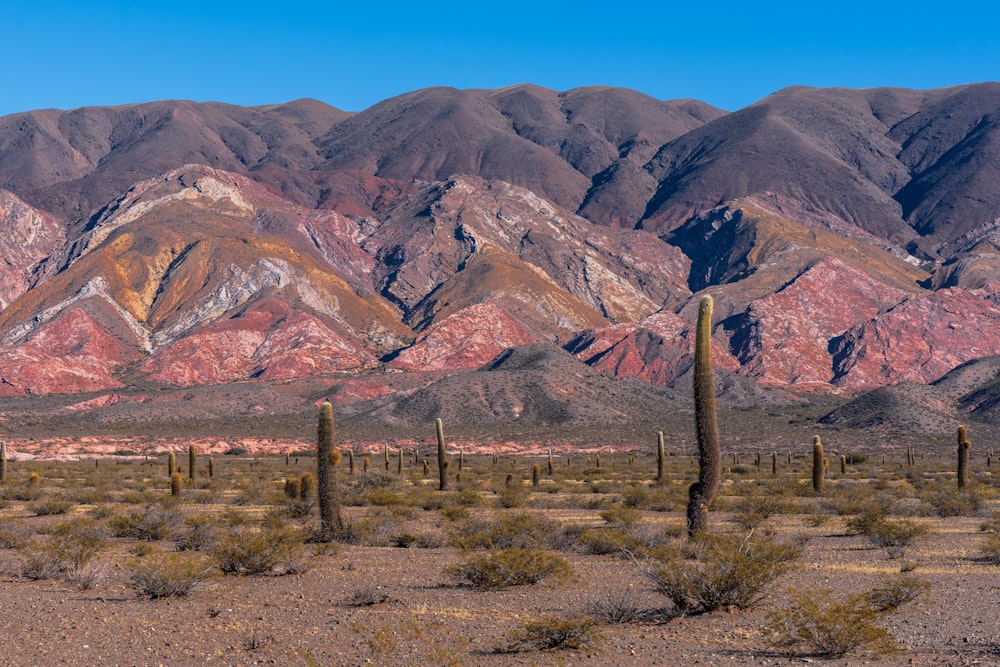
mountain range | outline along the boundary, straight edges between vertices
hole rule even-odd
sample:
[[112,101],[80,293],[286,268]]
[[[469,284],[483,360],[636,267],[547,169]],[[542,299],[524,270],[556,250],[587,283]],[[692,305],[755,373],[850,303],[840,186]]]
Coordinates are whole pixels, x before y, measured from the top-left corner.
[[[686,410],[695,306],[705,292],[716,297],[715,360],[722,399],[733,405],[790,405],[833,394],[849,402],[826,421],[893,429],[938,430],[964,419],[990,421],[1000,398],[1000,273],[1000,82],[936,90],[788,88],[732,113],[692,100],[660,101],[631,90],[595,87],[559,92],[525,84],[498,90],[423,89],[351,114],[311,99],[257,108],[182,101],[30,112],[0,117],[0,425],[34,409],[107,423],[140,417],[159,397],[171,405],[256,384],[274,395],[268,403],[233,410],[295,412],[293,404],[329,396],[349,422],[402,426],[422,423],[437,413],[478,425],[587,426],[603,406],[613,422],[653,423],[658,412]],[[919,420],[890,408],[929,401],[940,418]]]

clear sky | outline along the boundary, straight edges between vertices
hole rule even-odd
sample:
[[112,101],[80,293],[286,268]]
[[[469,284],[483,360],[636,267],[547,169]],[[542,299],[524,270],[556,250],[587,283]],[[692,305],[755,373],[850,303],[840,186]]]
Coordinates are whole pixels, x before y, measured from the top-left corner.
[[1000,79],[1000,2],[967,0],[891,2],[843,0],[831,3],[688,0],[684,3],[619,0],[564,2],[509,0],[505,2],[406,2],[362,0],[321,2],[204,0],[200,2],[4,0],[0,15],[0,115],[41,108],[71,108],[170,99],[225,102],[244,105],[271,104],[309,96],[355,112],[386,98],[423,87],[494,88],[530,82],[561,91],[590,84],[629,87],[661,99],[696,98],[726,109],[737,109],[788,85],[931,88]]

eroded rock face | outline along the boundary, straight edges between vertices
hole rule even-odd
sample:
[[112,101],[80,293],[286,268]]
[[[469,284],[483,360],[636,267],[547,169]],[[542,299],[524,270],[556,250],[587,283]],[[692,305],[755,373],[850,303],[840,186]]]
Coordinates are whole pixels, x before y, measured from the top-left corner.
[[393,368],[408,370],[443,370],[480,367],[493,359],[507,348],[538,342],[536,338],[528,329],[495,303],[489,302],[470,306],[432,325],[418,336],[413,345],[403,350],[389,365]]
[[86,392],[124,387],[114,373],[141,356],[136,348],[123,342],[109,333],[91,317],[81,304],[65,310],[61,315],[37,329],[25,340],[0,347],[0,396],[14,396]]
[[31,286],[33,273],[41,261],[59,249],[64,242],[65,224],[53,216],[33,208],[11,193],[0,189],[0,312]]
[[340,335],[317,318],[292,309],[281,299],[270,299],[255,305],[239,315],[204,327],[155,352],[138,367],[149,374],[151,379],[176,385],[216,384],[258,378],[265,380],[282,380],[372,368],[378,364],[376,358],[361,345]]
[[939,378],[966,361],[1000,353],[1000,306],[989,298],[993,295],[986,290],[963,290],[959,288],[948,288],[925,295],[909,298],[885,312],[852,328],[832,343],[835,385],[851,391],[871,388],[901,381],[927,383]]
[[[692,366],[694,351],[694,324],[671,312],[659,312],[632,324],[585,331],[567,347],[570,351],[593,368],[617,377],[635,377],[660,385],[670,385]],[[719,341],[713,340],[713,365],[728,370],[736,370],[740,364]]]
[[761,383],[773,386],[791,386],[797,389],[831,390],[830,384],[834,378],[833,358],[829,349],[831,340],[904,299],[906,292],[879,282],[862,272],[831,256],[819,261],[778,292],[752,302],[740,319],[740,325],[732,338],[735,355],[741,364],[740,373]]

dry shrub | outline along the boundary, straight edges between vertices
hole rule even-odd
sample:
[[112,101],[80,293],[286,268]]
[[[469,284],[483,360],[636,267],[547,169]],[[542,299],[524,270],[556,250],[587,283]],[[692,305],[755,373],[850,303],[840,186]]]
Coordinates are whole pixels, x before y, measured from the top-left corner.
[[124,514],[112,517],[108,523],[114,536],[153,541],[167,538],[171,532],[182,520],[181,515],[173,509],[155,505],[150,505],[143,508],[129,511]]
[[211,554],[217,565],[224,573],[245,575],[275,573],[285,574],[292,573],[284,564],[298,561],[298,551],[303,543],[303,535],[298,531],[291,528],[281,528],[267,527],[259,529],[247,526],[236,526],[216,541],[211,548]]
[[126,581],[127,585],[136,591],[139,596],[151,599],[158,599],[186,595],[210,575],[211,569],[204,558],[176,552],[148,559],[133,565]]
[[635,561],[656,587],[657,591],[667,597],[681,615],[699,614],[729,607],[744,609],[753,607],[764,596],[764,588],[787,570],[801,553],[801,548],[795,545],[780,543],[768,537],[758,537],[751,534],[745,537],[721,536],[703,541],[692,550],[690,559],[674,558],[648,568]]
[[567,618],[551,615],[537,620],[524,622],[523,627],[513,631],[508,636],[512,643],[501,650],[507,652],[559,649],[595,649],[603,639],[598,623],[592,618],[585,616]]
[[892,612],[902,606],[928,594],[931,587],[929,582],[914,576],[909,576],[905,574],[900,574],[891,577],[887,577],[883,584],[872,589],[867,595],[869,602],[876,613]]
[[467,550],[480,548],[487,549],[500,549],[512,547],[531,548],[552,548],[561,540],[563,533],[561,526],[556,522],[537,515],[522,513],[489,521],[474,521],[458,526],[449,537],[449,544]]
[[769,615],[770,629],[775,634],[771,644],[785,648],[804,647],[806,654],[828,657],[839,657],[859,649],[874,654],[889,652],[897,648],[887,631],[875,624],[881,614],[873,608],[868,595],[863,593],[852,595],[842,601],[832,598],[832,591],[825,590],[791,591],[794,599],[791,605]]
[[466,581],[473,587],[480,590],[496,590],[513,586],[534,584],[546,579],[564,580],[572,577],[573,573],[570,563],[562,557],[552,553],[535,549],[510,548],[479,555],[475,555],[445,569],[445,573]]

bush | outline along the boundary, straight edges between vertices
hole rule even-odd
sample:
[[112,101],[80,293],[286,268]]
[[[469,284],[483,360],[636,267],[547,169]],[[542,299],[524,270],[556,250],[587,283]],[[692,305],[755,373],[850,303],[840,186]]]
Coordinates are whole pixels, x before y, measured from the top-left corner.
[[640,522],[643,517],[643,512],[633,507],[629,507],[614,505],[600,513],[600,517],[608,524],[630,527]]
[[814,591],[792,591],[795,599],[790,606],[769,614],[770,628],[775,635],[773,645],[786,648],[804,646],[810,654],[828,657],[839,657],[860,648],[874,654],[884,653],[897,648],[886,630],[874,624],[880,615],[872,606],[867,594],[855,594],[842,601],[831,599],[832,590]]
[[983,556],[986,561],[995,565],[1000,565],[1000,533],[992,532],[987,534],[986,539],[981,549]]
[[734,538],[729,536],[721,536],[709,541],[703,542],[691,561],[674,558],[652,569],[640,566],[659,592],[667,597],[681,615],[698,614],[729,607],[744,609],[754,606],[763,596],[763,588],[789,569],[792,561],[799,557],[801,549],[794,545],[778,543],[771,538],[759,537]]
[[867,594],[868,600],[876,613],[890,612],[894,611],[904,604],[914,601],[919,597],[927,594],[931,588],[930,583],[917,577],[901,574],[887,578],[884,584],[873,589]]
[[65,514],[76,504],[69,501],[58,499],[49,499],[30,503],[27,507],[28,511],[37,516],[44,516]]
[[469,582],[475,588],[481,590],[494,590],[521,585],[534,584],[548,578],[562,580],[572,577],[572,568],[569,562],[556,554],[534,549],[510,548],[472,557],[445,569],[446,573]]
[[296,530],[285,528],[272,528],[256,529],[245,526],[236,526],[212,546],[211,553],[217,565],[224,573],[245,575],[269,573],[273,572],[290,573],[288,569],[279,567],[286,561],[295,560],[296,552],[303,543],[302,535]]
[[540,516],[523,513],[490,521],[475,521],[462,525],[452,532],[449,538],[449,544],[465,550],[480,548],[489,549],[500,549],[512,547],[531,548],[546,548],[554,546],[563,533],[558,523]]
[[936,490],[922,496],[923,504],[922,510],[927,514],[944,518],[956,516],[973,516],[981,510],[984,499],[984,495],[981,489],[973,487],[960,491],[952,488]]
[[511,632],[508,637],[513,642],[503,650],[509,652],[535,650],[562,649],[594,649],[603,639],[597,622],[592,618],[585,616],[570,618],[563,618],[556,616],[547,616],[537,620],[525,622],[522,628]]
[[637,601],[635,591],[631,588],[616,588],[595,599],[591,599],[587,604],[587,614],[591,617],[608,624],[622,624],[641,620],[646,614]]
[[929,532],[926,527],[906,519],[896,520],[885,519],[872,525],[866,535],[871,542],[877,546],[890,548],[908,546],[918,537],[925,535]]
[[194,516],[185,519],[183,527],[174,534],[172,538],[176,549],[180,551],[200,551],[211,546],[214,542],[218,533],[218,527],[208,518],[201,516]]
[[139,596],[151,599],[157,599],[185,595],[209,576],[211,569],[203,558],[195,557],[180,553],[170,553],[152,560],[145,560],[138,564],[133,565],[126,582],[129,587],[135,590]]
[[54,528],[47,547],[58,559],[67,563],[73,567],[78,568],[89,561],[107,546],[108,532],[104,527],[90,519],[78,519],[59,524]]
[[153,505],[141,509],[128,511],[124,514],[113,517],[109,520],[109,526],[114,536],[153,541],[167,538],[174,527],[181,523],[181,516],[173,510]]

